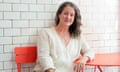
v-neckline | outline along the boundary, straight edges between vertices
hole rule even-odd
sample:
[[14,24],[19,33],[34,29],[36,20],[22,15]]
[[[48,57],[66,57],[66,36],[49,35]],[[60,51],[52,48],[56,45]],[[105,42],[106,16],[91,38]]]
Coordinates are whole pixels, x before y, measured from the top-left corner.
[[68,48],[71,42],[72,38],[71,37],[69,41],[66,46],[58,34],[55,29],[55,27],[53,27],[53,30],[56,36],[62,45],[66,48]]

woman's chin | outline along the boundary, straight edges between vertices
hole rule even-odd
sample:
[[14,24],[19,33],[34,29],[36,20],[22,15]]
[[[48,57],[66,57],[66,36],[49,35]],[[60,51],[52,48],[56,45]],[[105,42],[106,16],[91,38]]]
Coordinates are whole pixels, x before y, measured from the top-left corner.
[[69,23],[65,25],[70,26],[72,25]]
[[65,22],[64,24],[68,26],[72,25],[71,24],[70,22]]

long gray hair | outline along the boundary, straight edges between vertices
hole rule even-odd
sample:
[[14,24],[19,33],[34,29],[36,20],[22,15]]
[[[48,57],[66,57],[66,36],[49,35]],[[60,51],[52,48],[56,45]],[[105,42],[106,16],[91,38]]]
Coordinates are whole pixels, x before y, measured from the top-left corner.
[[81,32],[80,27],[82,25],[81,22],[81,17],[79,8],[74,4],[71,2],[67,1],[67,2],[62,3],[59,7],[56,13],[55,20],[56,27],[58,25],[60,20],[59,17],[59,16],[62,12],[66,6],[70,6],[74,9],[75,13],[75,18],[73,23],[69,28],[69,32],[71,36],[71,37],[75,38],[79,36],[80,36]]

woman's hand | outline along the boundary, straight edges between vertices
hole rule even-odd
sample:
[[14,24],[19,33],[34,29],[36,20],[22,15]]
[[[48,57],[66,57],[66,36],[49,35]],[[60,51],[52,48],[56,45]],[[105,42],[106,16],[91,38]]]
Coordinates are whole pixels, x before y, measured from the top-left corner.
[[81,57],[79,61],[78,65],[80,69],[84,69],[84,67],[87,61],[88,61],[88,57],[86,56],[82,57]]
[[82,72],[82,69],[83,71],[86,63],[89,59],[87,56],[84,56],[79,58],[75,61],[76,66],[75,64],[75,70],[77,67],[77,71],[79,69],[80,72]]
[[46,70],[44,71],[46,72],[55,72],[55,69],[51,68],[50,68]]

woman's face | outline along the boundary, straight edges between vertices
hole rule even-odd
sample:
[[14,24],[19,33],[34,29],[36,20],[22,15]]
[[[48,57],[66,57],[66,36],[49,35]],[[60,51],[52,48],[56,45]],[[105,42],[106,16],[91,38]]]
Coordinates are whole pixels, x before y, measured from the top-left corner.
[[62,24],[66,26],[70,26],[74,21],[75,15],[75,11],[73,7],[72,9],[72,7],[68,5],[69,6],[66,6],[63,10],[61,14],[59,14],[59,21],[60,19],[59,24]]

